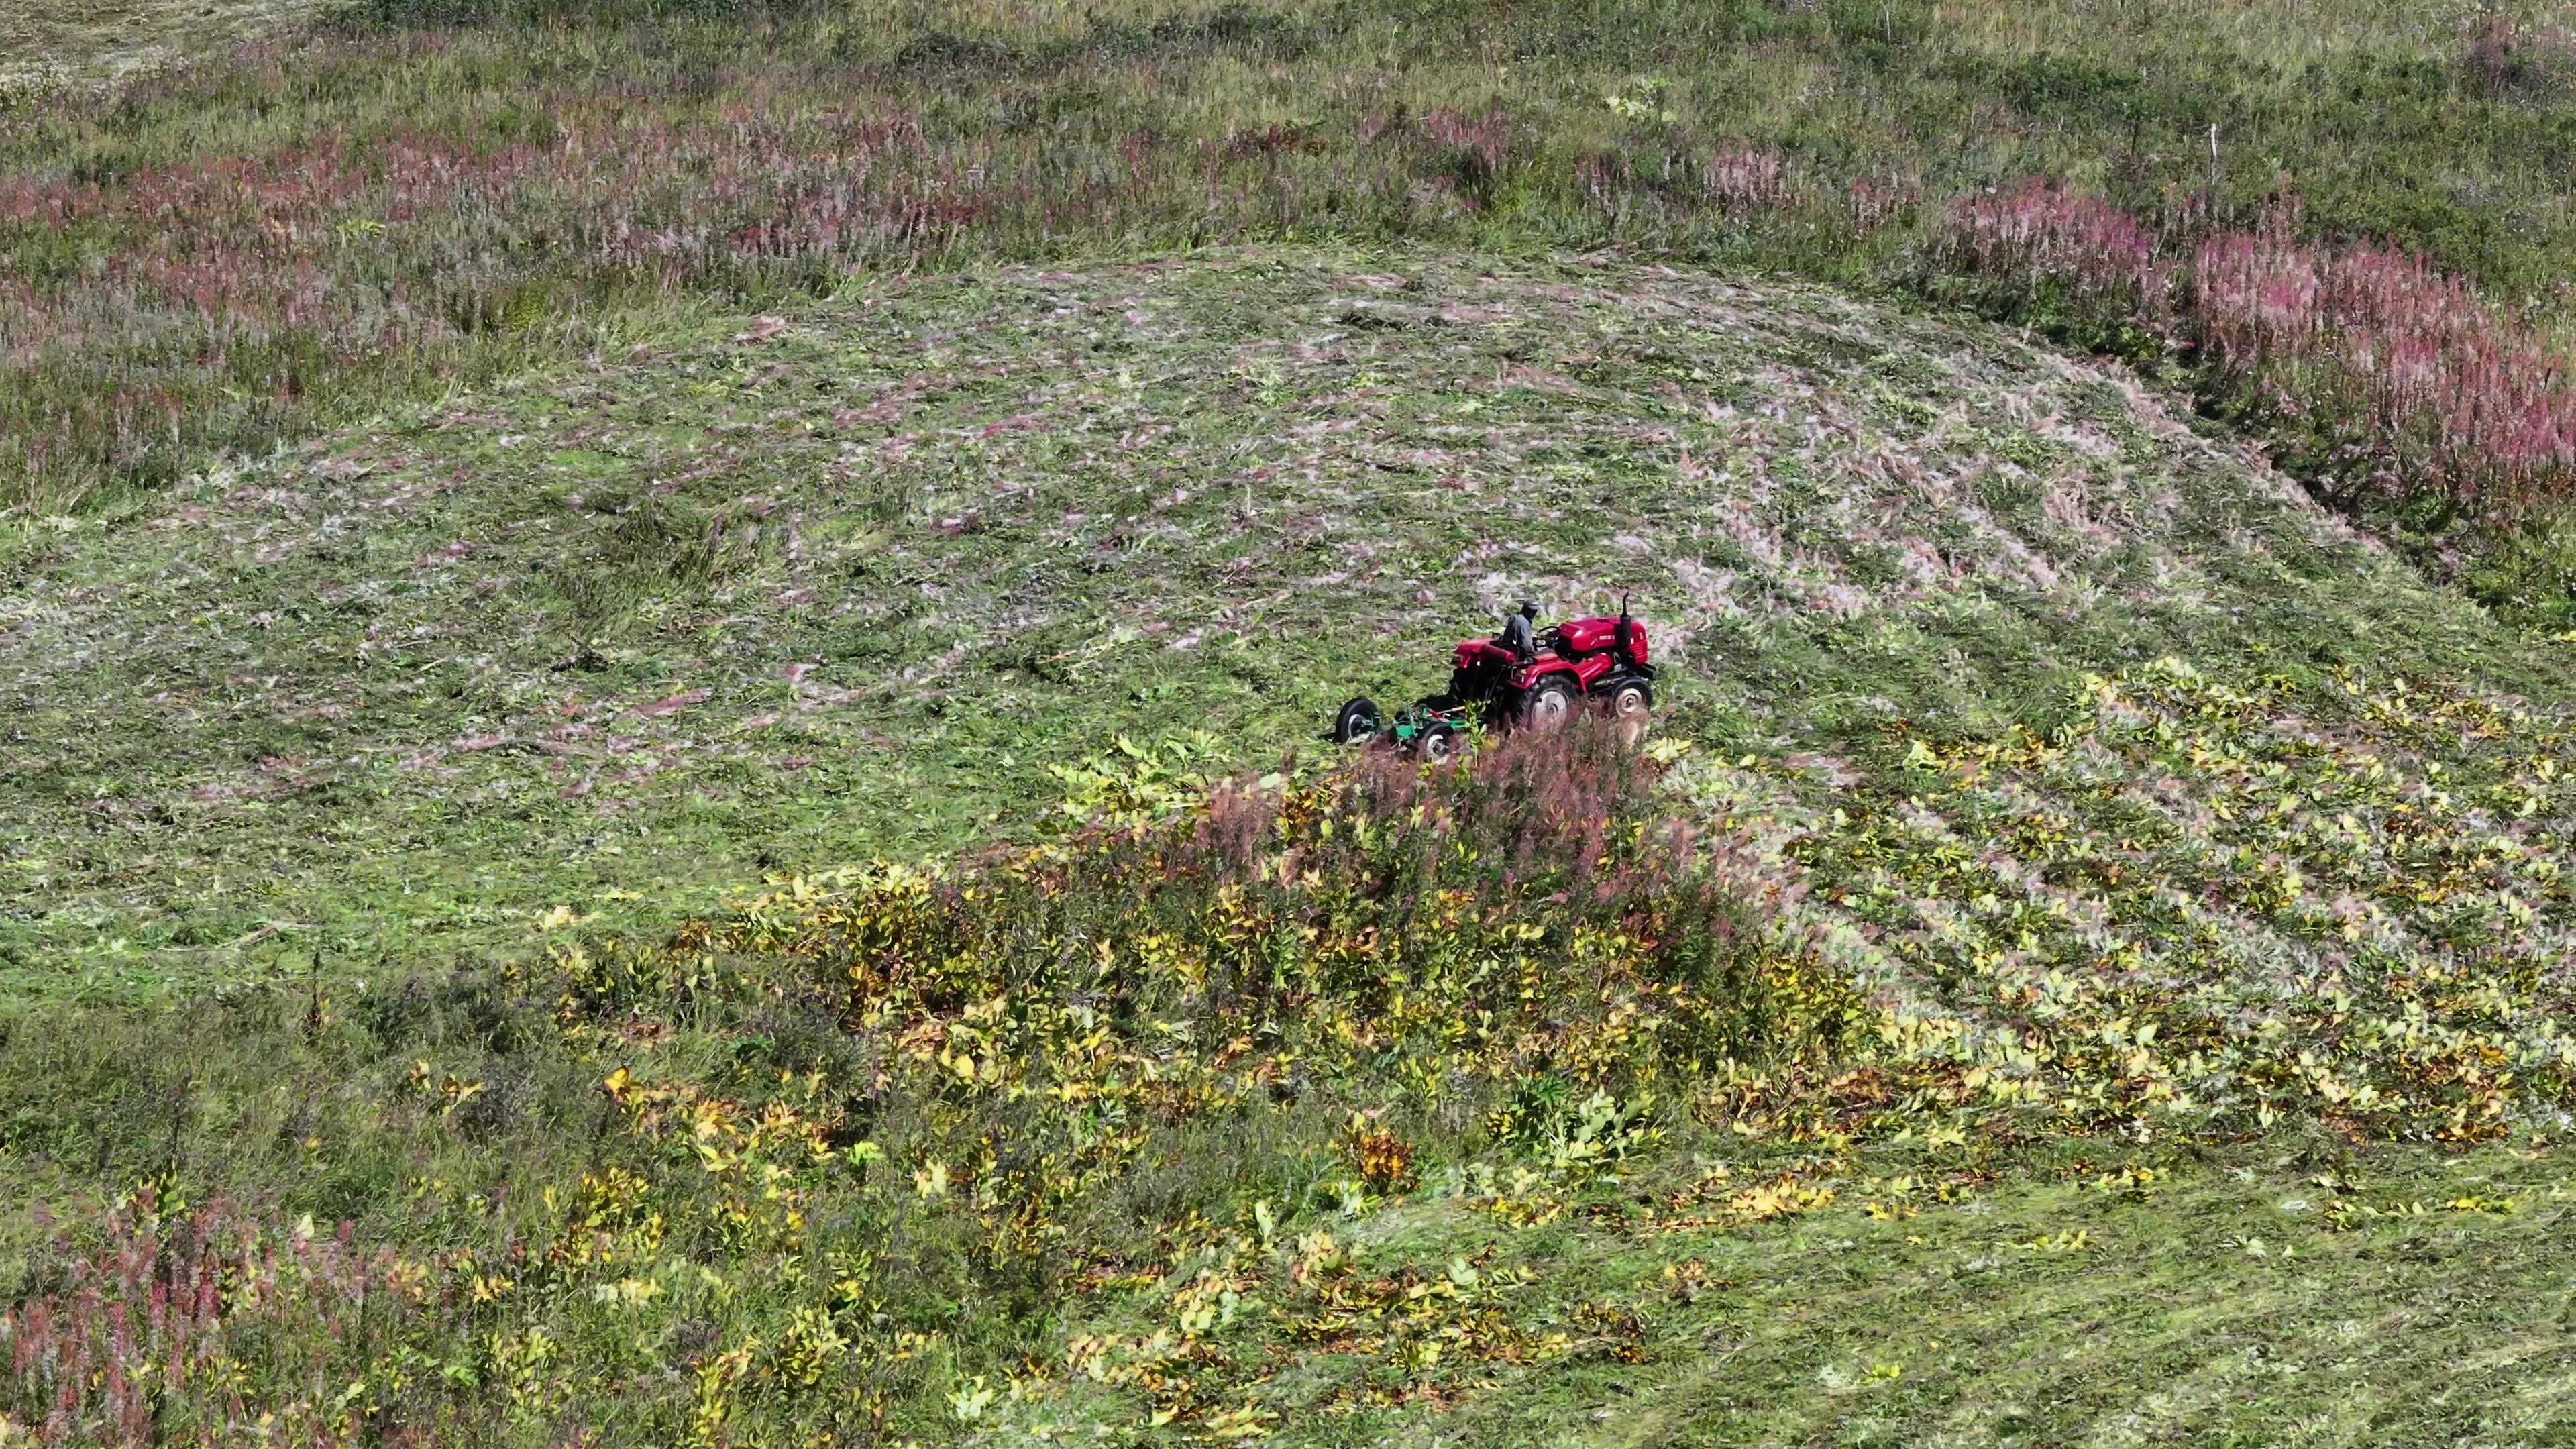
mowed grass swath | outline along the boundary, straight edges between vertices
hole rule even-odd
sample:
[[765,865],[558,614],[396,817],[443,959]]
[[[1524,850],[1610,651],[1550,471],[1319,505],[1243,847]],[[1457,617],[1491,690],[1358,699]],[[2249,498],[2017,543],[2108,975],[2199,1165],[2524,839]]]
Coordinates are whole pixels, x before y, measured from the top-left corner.
[[63,519],[17,534],[0,660],[0,761],[17,792],[0,834],[20,908],[0,928],[13,990],[144,994],[310,970],[310,950],[374,976],[420,961],[505,963],[556,913],[662,928],[747,876],[1017,837],[1054,806],[1048,774],[1131,739],[1213,769],[1306,751],[1350,694],[1401,702],[1437,687],[1457,638],[1527,591],[1553,616],[1615,611],[1629,593],[1654,622],[1666,729],[1761,757],[1874,742],[1888,721],[1985,738],[2083,677],[2170,655],[2216,671],[2367,667],[2556,699],[2558,663],[2401,566],[2218,438],[2197,435],[2129,377],[1988,326],[1798,287],[1653,268],[1269,248],[1083,269],[1048,267],[891,279],[846,298],[659,336],[648,350],[342,431],[309,449],[177,489],[139,521]]
[[[2544,8],[2433,16],[2420,7],[2154,4],[2099,21],[2082,7],[1896,4],[1664,6],[1182,6],[780,7],[709,19],[658,7],[378,4],[337,32],[295,38],[122,87],[113,105],[30,92],[0,115],[0,332],[11,501],[54,510],[102,486],[149,485],[402,396],[621,347],[659,310],[832,288],[850,272],[1277,238],[1445,239],[1518,249],[1610,246],[1934,291],[1957,249],[1938,245],[1954,202],[2044,175],[2140,216],[2191,213],[2190,227],[2151,226],[2172,262],[2231,229],[2254,257],[2228,272],[2374,268],[2374,317],[2451,309],[2453,341],[2357,342],[2326,358],[2215,296],[2197,311],[2214,363],[2201,382],[2300,436],[2298,456],[2356,499],[2429,468],[2441,496],[2481,514],[2558,490],[2564,396],[2539,337],[2473,366],[2408,361],[2405,347],[2472,345],[2475,308],[2552,316],[2572,232],[2557,138],[2575,112],[2564,44]],[[2287,231],[2258,229],[2284,185],[2306,200]],[[2301,251],[2336,238],[2390,251]]]

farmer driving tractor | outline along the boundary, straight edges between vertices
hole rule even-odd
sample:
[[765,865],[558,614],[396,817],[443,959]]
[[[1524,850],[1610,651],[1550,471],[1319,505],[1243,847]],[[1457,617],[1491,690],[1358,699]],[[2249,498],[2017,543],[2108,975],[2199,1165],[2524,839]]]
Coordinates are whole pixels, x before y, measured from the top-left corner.
[[1588,707],[1616,719],[1625,731],[1639,729],[1652,705],[1655,667],[1648,662],[1647,630],[1630,616],[1624,600],[1619,616],[1574,618],[1542,631],[1536,625],[1537,604],[1522,598],[1492,639],[1470,639],[1455,646],[1450,688],[1388,718],[1365,696],[1350,700],[1336,717],[1333,736],[1343,743],[1389,742],[1429,759],[1447,758],[1465,730],[1477,728],[1555,730],[1579,709]]
[[1516,611],[1506,615],[1504,628],[1496,641],[1517,659],[1525,662],[1534,658],[1536,653],[1535,602],[1525,599],[1518,603]]

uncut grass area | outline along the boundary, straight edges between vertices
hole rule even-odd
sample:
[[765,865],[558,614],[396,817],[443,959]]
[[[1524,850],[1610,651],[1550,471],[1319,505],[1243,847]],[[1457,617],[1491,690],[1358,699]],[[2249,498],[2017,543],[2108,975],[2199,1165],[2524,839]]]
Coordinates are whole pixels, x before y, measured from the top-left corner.
[[2565,1063],[2536,1057],[2497,1024],[2565,1008],[2517,973],[2357,952],[2332,967],[2332,1019],[2287,1014],[2248,964],[2219,981],[2138,980],[2123,1001],[2019,993],[1924,1014],[1904,990],[1855,978],[1736,830],[1694,822],[1671,773],[1599,729],[1503,743],[1429,774],[1393,757],[1177,798],[1141,769],[1095,781],[1092,828],[946,872],[897,867],[801,876],[657,944],[566,945],[511,972],[207,995],[173,1011],[58,1006],[0,1040],[10,1186],[41,1207],[5,1225],[20,1275],[0,1311],[0,1415],[33,1438],[90,1443],[520,1443],[1757,1444],[1782,1442],[2555,1442],[2567,1434]]
[[[256,454],[383,405],[624,348],[676,307],[761,305],[827,290],[854,270],[1025,261],[1275,240],[1489,245],[1534,254],[1615,244],[1690,263],[1747,264],[1889,293],[1956,290],[1931,242],[1959,201],[2044,175],[2161,223],[2186,253],[2205,230],[2249,226],[2285,193],[2305,199],[2301,240],[2393,244],[2474,281],[2502,311],[2558,326],[2573,224],[2564,155],[2576,106],[2576,43],[2550,5],[2100,3],[1536,3],[988,4],[737,4],[730,0],[379,0],[313,9],[26,0],[0,28],[0,255],[18,284],[0,292],[0,507],[43,515],[164,488],[225,454]],[[114,74],[130,51],[176,46],[184,54],[102,90],[45,68]],[[238,46],[191,38],[275,11],[265,38]]]
[[1664,728],[1759,766],[1811,805],[1906,733],[1976,741],[2060,713],[2082,677],[2179,657],[2232,679],[2323,681],[2334,666],[2512,695],[2554,720],[2562,666],[2411,575],[2230,447],[2195,434],[2132,384],[1992,331],[1776,284],[1697,279],[1654,268],[1256,250],[1174,263],[861,283],[837,301],[675,333],[577,372],[400,413],[110,517],[23,527],[9,543],[7,857],[13,905],[0,932],[18,990],[131,992],[295,973],[509,959],[554,930],[670,920],[755,875],[1024,836],[1057,811],[1068,769],[1136,742],[1181,776],[1316,754],[1333,708],[1354,692],[1398,703],[1443,682],[1447,646],[1526,592],[1557,616],[1636,598],[1671,665]]

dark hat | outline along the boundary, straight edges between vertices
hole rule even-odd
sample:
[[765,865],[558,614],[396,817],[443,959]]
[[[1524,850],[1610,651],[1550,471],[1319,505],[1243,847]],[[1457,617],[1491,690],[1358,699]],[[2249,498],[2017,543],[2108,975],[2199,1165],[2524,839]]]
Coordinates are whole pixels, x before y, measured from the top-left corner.
[[1525,615],[1534,616],[1537,607],[1535,603],[1523,598],[1518,604],[1516,612]]

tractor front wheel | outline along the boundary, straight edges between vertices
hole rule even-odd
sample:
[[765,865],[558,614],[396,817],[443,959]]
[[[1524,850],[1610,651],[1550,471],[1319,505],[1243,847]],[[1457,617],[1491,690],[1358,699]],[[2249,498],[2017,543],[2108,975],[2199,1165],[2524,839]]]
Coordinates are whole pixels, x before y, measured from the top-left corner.
[[1645,727],[1652,705],[1651,691],[1643,681],[1631,679],[1619,681],[1606,694],[1606,711],[1614,721],[1622,737],[1632,743]]

